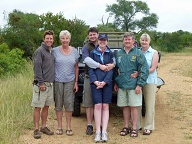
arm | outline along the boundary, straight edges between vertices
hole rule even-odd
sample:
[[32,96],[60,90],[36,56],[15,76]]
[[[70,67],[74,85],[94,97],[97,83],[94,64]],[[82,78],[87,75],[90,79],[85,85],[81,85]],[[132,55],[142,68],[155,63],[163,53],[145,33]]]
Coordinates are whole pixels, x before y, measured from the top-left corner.
[[45,91],[46,90],[46,86],[45,86],[42,72],[43,70],[42,69],[42,65],[43,61],[42,60],[43,58],[40,51],[39,50],[35,52],[34,57],[34,72],[35,78],[38,82],[39,86],[39,88],[41,91]]
[[107,72],[108,71],[112,70],[115,66],[116,64],[116,60],[113,52],[112,54],[111,52],[112,56],[112,61],[113,59],[112,63],[106,64],[107,68]]
[[78,90],[78,79],[79,73],[78,60],[75,65],[75,79],[74,92],[76,93]]
[[149,73],[153,73],[156,69],[158,65],[159,55],[158,57],[158,53],[159,52],[155,51],[152,59],[152,64],[150,68],[149,69]]
[[104,71],[107,70],[107,66],[99,64],[99,63],[94,61],[89,55],[89,51],[87,47],[83,47],[82,50],[82,57],[85,64],[89,67],[94,69],[99,68]]
[[[97,77],[96,76],[93,68],[89,67],[88,66],[88,70],[90,81],[90,83],[95,83],[93,82],[97,81]],[[91,59],[93,57],[93,53],[91,51],[90,56]]]
[[137,77],[138,81],[137,79],[137,85],[141,87],[143,87],[146,83],[149,73],[149,69],[146,58],[145,57],[143,53],[140,53],[140,56],[138,58],[138,79]]
[[82,50],[82,58],[84,62],[88,67],[93,68],[95,69],[99,67],[99,63],[95,62],[91,57],[90,59],[89,52],[89,51],[87,47],[83,47]]
[[104,80],[102,80],[108,84],[110,84],[112,80],[113,76],[114,60],[115,60],[114,56],[112,52],[110,52],[109,57],[109,59],[107,63],[109,63],[108,66],[109,64],[112,65],[112,68],[106,72],[107,74],[105,76]]

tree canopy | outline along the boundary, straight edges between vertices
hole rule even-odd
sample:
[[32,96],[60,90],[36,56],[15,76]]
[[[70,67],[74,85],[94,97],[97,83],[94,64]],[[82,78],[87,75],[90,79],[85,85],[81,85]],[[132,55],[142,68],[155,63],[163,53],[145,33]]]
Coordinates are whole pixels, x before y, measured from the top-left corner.
[[156,28],[158,21],[158,16],[154,13],[150,13],[150,10],[146,2],[138,1],[117,0],[116,0],[117,2],[117,4],[107,5],[106,12],[109,12],[111,16],[114,16],[114,19],[113,24],[117,27],[124,31],[135,31],[139,32],[145,29],[151,29]]
[[8,23],[7,25],[1,32],[0,42],[2,43],[4,42],[8,45],[10,49],[19,48],[24,51],[24,56],[27,57],[32,57],[33,53],[34,53],[35,49],[37,49],[41,43],[43,38],[43,34],[45,30],[53,30],[55,34],[55,37],[54,46],[56,46],[60,45],[59,35],[60,31],[64,30],[68,30],[71,33],[72,37],[70,44],[75,47],[82,46],[83,44],[84,39],[87,35],[87,31],[88,27],[85,23],[85,22],[77,18],[70,20],[65,19],[64,14],[61,12],[57,14],[54,15],[54,14],[50,12],[40,15],[41,16],[31,13],[24,13],[18,10],[13,10],[8,16]]

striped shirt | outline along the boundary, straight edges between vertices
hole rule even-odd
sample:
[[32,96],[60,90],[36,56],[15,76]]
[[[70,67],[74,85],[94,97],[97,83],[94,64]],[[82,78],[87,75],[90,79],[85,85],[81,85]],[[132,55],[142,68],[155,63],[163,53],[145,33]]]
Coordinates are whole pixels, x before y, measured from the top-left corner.
[[80,57],[77,50],[76,49],[72,47],[71,53],[68,55],[64,55],[60,50],[60,46],[57,47],[52,49],[53,53],[53,54],[55,58],[55,81],[60,82],[70,82],[74,80],[75,78],[75,65],[78,60],[79,56]]

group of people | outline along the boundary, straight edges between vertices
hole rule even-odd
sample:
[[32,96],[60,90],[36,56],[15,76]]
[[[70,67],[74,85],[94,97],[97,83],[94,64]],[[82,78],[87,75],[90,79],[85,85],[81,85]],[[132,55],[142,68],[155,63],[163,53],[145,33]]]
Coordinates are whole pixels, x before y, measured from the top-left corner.
[[[48,135],[53,135],[54,132],[49,129],[46,125],[48,113],[48,109],[51,105],[55,104],[55,108],[57,119],[58,127],[55,133],[60,135],[63,134],[62,122],[63,112],[63,107],[65,108],[66,124],[66,134],[70,136],[74,134],[71,128],[71,121],[74,104],[75,93],[78,91],[78,77],[79,73],[78,62],[79,56],[78,52],[75,48],[70,46],[71,35],[69,31],[65,30],[60,32],[59,37],[61,42],[61,46],[53,48],[52,47],[54,40],[54,32],[47,30],[44,34],[44,41],[39,48],[35,51],[34,56],[34,83],[33,92],[32,105],[34,108],[34,115],[33,113],[35,131],[34,129],[34,138],[41,138],[41,134],[40,132],[44,133]],[[41,117],[42,125],[39,131],[39,123]]]
[[[132,137],[138,137],[138,129],[142,130],[142,118],[141,114],[142,94],[143,93],[146,106],[146,111],[143,135],[150,135],[154,127],[155,97],[157,78],[157,74],[156,70],[158,62],[158,55],[157,51],[150,47],[150,37],[147,33],[142,34],[140,39],[141,49],[134,46],[135,41],[135,37],[133,33],[127,32],[123,35],[123,47],[115,57],[108,45],[108,36],[105,34],[99,34],[98,30],[94,27],[88,29],[88,36],[89,40],[82,49],[82,57],[85,64],[85,71],[84,86],[82,106],[85,107],[87,122],[86,135],[93,135],[93,118],[95,122],[95,142],[108,142],[108,135],[107,130],[109,118],[109,105],[112,99],[112,94],[113,88],[117,93],[117,106],[122,107],[123,111],[124,126],[120,133],[121,137],[128,134]],[[55,133],[60,135],[63,134],[62,118],[63,116],[63,107],[65,108],[66,124],[66,135],[73,135],[73,132],[71,128],[71,121],[74,103],[75,92],[78,92],[78,77],[79,73],[78,62],[79,55],[76,49],[70,46],[71,35],[66,29],[59,34],[62,45],[52,49],[52,45],[54,40],[54,35],[52,31],[46,31],[44,34],[44,41],[34,54],[34,86],[32,104],[34,108],[34,138],[40,138],[42,132],[48,135],[52,135],[54,134],[46,125],[49,106],[55,103],[55,109],[58,123],[58,127]],[[40,118],[41,116],[42,125],[39,131],[39,124]]]

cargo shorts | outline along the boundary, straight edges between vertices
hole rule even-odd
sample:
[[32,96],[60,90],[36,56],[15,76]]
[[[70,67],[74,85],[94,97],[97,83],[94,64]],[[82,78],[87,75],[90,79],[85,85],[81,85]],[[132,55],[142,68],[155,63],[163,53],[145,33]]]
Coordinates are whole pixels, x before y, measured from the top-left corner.
[[51,82],[44,82],[45,86],[46,84],[46,89],[45,91],[41,91],[40,92],[39,87],[38,85],[34,85],[33,88],[33,94],[31,106],[36,107],[42,108],[42,107],[46,106],[50,106],[54,104],[53,88],[53,83]]
[[135,90],[124,90],[120,88],[118,89],[117,98],[117,106],[121,107],[130,106],[134,107],[141,106],[142,104],[142,92],[138,93],[140,94],[135,94]]
[[75,94],[73,90],[75,82],[76,81],[71,81],[73,82],[68,82],[64,83],[60,82],[55,82],[54,87],[54,93],[55,109],[57,111],[61,111],[63,108],[64,106],[65,110],[65,111],[69,112],[73,112],[74,108],[74,104]]
[[85,73],[84,84],[83,96],[82,105],[84,107],[92,107],[93,106],[93,102],[91,89],[90,84],[90,79],[88,75],[86,74]]

